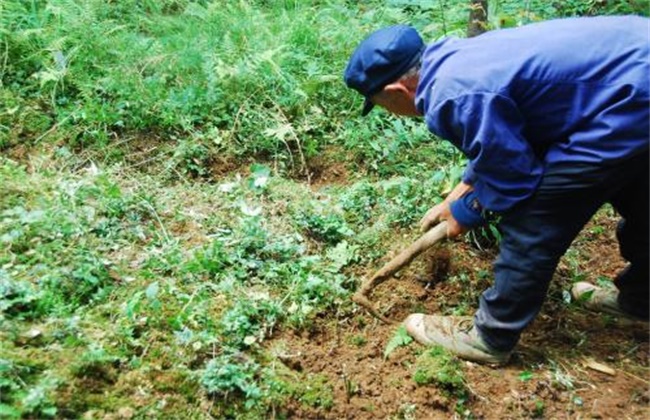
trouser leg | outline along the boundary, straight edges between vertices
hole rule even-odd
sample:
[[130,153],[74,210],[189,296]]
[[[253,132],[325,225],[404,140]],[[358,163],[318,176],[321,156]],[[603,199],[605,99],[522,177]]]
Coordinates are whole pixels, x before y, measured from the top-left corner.
[[571,176],[546,173],[534,197],[502,216],[500,227],[502,235],[499,255],[494,265],[495,284],[481,295],[479,310],[475,316],[475,324],[488,345],[498,350],[509,350],[515,346],[522,331],[537,315],[544,301],[549,284],[559,260],[580,230],[602,203],[603,199],[590,194],[590,189],[572,190]]
[[502,237],[499,256],[494,265],[495,284],[481,295],[479,310],[475,316],[475,324],[486,343],[495,349],[507,351],[515,346],[522,331],[537,315],[544,301],[549,284],[559,260],[584,225],[603,203],[611,199],[640,175],[639,158],[629,164],[607,169],[586,165],[565,167],[557,166],[548,168],[534,196],[502,215],[501,227]]
[[649,202],[649,176],[647,162],[643,173],[625,188],[613,197],[611,202],[623,218],[619,223],[617,233],[621,254],[630,264],[616,277],[615,283],[619,290],[619,304],[624,311],[649,320],[650,281],[649,240],[650,236],[649,221],[650,217]]

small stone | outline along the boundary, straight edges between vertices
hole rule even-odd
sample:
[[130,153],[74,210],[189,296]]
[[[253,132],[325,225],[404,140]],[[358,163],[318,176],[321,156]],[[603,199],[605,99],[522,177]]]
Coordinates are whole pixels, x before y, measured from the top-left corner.
[[42,330],[36,328],[32,328],[23,335],[26,338],[32,340],[30,339],[34,339],[42,335],[43,334]]
[[135,414],[135,410],[131,407],[126,406],[128,407],[123,407],[119,409],[117,414],[120,419],[129,419],[133,418]]

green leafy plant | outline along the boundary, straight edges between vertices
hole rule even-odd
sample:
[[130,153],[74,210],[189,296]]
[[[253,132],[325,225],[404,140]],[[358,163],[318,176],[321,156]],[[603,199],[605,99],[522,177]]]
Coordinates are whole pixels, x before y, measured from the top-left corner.
[[0,314],[11,317],[29,318],[36,314],[39,297],[39,292],[30,283],[23,281],[17,281],[11,278],[5,270],[0,269]]
[[366,345],[367,343],[367,338],[362,335],[353,335],[355,336],[351,336],[348,340],[349,343],[357,347],[362,347]]
[[325,409],[331,408],[334,404],[334,396],[332,387],[329,383],[328,379],[323,375],[310,375],[306,381],[306,385],[300,393],[299,400],[305,404],[314,407],[321,407]]
[[570,391],[575,389],[575,378],[569,373],[563,369],[555,362],[551,361],[550,363],[551,367],[548,376],[551,380],[552,385],[557,389]]
[[354,233],[349,227],[342,216],[335,213],[325,214],[315,213],[309,213],[305,212],[298,216],[298,222],[306,231],[307,235],[318,241],[324,242],[331,245],[335,244],[350,236]]
[[359,224],[367,222],[372,217],[372,211],[378,202],[379,196],[379,192],[375,186],[366,181],[362,181],[351,186],[344,190],[339,200],[342,209],[344,210],[346,219],[355,224]]
[[212,159],[210,149],[200,141],[191,138],[180,140],[174,150],[174,154],[168,162],[168,168],[176,170],[183,174],[189,175],[192,177],[202,177],[209,174],[209,166]]
[[244,397],[246,408],[250,409],[259,401],[262,396],[262,391],[260,387],[257,383],[257,378],[260,371],[260,366],[255,362],[244,355],[239,353],[226,353],[209,361],[204,370],[201,377],[201,385],[205,388],[208,393],[217,395],[227,399],[230,397]]
[[263,191],[267,186],[271,173],[270,168],[265,165],[255,164],[250,167],[251,172],[251,176],[248,183],[250,188],[257,191]]
[[111,354],[102,346],[95,344],[91,344],[87,350],[81,354],[78,360],[72,365],[71,370],[74,375],[78,377],[90,377],[111,382],[115,380],[115,374],[114,369],[119,367],[120,358]]
[[198,276],[204,276],[209,278],[213,278],[217,277],[225,272],[228,266],[232,265],[232,255],[225,250],[222,241],[216,240],[213,241],[206,246],[195,251],[194,255],[183,265],[182,271],[188,274]]
[[405,326],[400,326],[395,332],[394,334],[387,344],[383,354],[385,359],[396,349],[401,346],[405,346],[411,343],[414,340],[410,336],[406,330]]
[[545,410],[545,406],[544,401],[540,400],[535,400],[535,405],[533,411],[533,415],[537,418],[542,418]]
[[232,307],[224,313],[221,319],[221,325],[223,329],[224,340],[230,344],[233,348],[242,348],[263,340],[283,315],[283,311],[280,305],[270,299],[268,295],[264,293],[259,293],[251,299],[238,299]]
[[45,374],[35,386],[31,387],[23,398],[21,402],[23,413],[46,417],[54,417],[58,412],[51,394],[59,386],[59,381],[55,376]]
[[525,382],[530,381],[534,376],[532,372],[527,370],[523,370],[518,376],[520,381]]
[[[327,412],[343,399],[366,393],[365,385],[350,373],[343,378],[290,368],[268,353],[275,339],[311,337],[334,325],[360,332],[348,342],[368,354],[366,317],[359,316],[349,298],[364,268],[386,254],[396,235],[417,229],[417,220],[449,192],[462,175],[465,159],[450,143],[432,136],[420,119],[396,119],[379,110],[359,119],[360,97],[341,82],[341,72],[355,46],[371,29],[404,22],[416,26],[428,43],[444,35],[463,35],[467,21],[466,0],[319,1],[101,0],[2,1],[0,10],[0,191],[0,417],[27,418],[102,416],[172,418],[199,417],[229,418],[318,417],[340,415],[341,411]],[[490,0],[493,27],[515,26],[557,15],[598,14],[634,11],[639,2],[567,2]],[[418,364],[418,382],[434,384],[456,397],[456,415],[469,419],[473,401],[461,391],[460,366],[429,355]],[[457,302],[444,302],[442,311],[468,313],[482,288],[472,286],[473,272],[460,269],[448,286],[461,289]],[[581,254],[567,254],[572,281],[584,277]],[[387,344],[386,357],[410,339],[402,330]],[[397,416],[414,417],[423,408],[409,403],[395,408]],[[557,373],[553,385],[568,389],[571,380]],[[370,401],[362,406],[378,417],[387,415]],[[589,239],[600,239],[598,227]]]

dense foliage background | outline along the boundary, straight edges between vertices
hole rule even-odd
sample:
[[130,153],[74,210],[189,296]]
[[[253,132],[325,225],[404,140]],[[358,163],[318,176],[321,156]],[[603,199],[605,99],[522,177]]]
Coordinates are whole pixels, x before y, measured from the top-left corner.
[[[315,323],[350,316],[357,310],[347,301],[366,269],[383,256],[397,232],[409,227],[457,181],[463,159],[448,145],[432,137],[418,120],[396,120],[379,111],[360,119],[361,99],[342,84],[342,70],[351,51],[368,32],[385,25],[405,22],[416,26],[427,41],[466,34],[468,8],[464,0],[317,1],[99,0],[5,0],[0,3],[0,365],[0,417],[78,417],[90,411],[111,413],[125,406],[140,415],[224,416],[264,416],[290,400],[322,408],[333,404],[328,384],[320,377],[290,371],[277,362],[281,349],[267,347],[266,340],[279,330],[309,331]],[[492,30],[562,16],[648,12],[645,1],[491,1],[489,19]]]

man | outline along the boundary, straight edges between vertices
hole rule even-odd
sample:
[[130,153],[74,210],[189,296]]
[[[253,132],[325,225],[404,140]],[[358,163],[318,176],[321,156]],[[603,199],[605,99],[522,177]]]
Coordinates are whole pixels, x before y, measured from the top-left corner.
[[649,193],[648,150],[650,131],[650,74],[649,19],[629,16],[564,19],[493,31],[471,39],[450,38],[425,46],[415,29],[401,25],[379,30],[364,40],[352,55],[345,72],[345,83],[365,96],[364,115],[376,104],[397,115],[423,116],[431,132],[452,142],[469,160],[462,181],[442,203],[432,208],[421,221],[424,230],[445,219],[450,238],[482,224],[486,210],[501,215],[500,253],[494,265],[495,284],[483,293],[474,318],[412,314],[404,322],[409,333],[422,344],[437,344],[466,359],[495,364],[506,363],[524,328],[535,318],[540,309],[559,260],[584,225],[604,203],[610,202],[622,217],[617,232],[621,253],[630,263],[615,279],[616,289],[600,288],[588,283],[575,283],[571,293],[589,308],[625,318],[649,320]]

